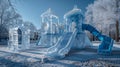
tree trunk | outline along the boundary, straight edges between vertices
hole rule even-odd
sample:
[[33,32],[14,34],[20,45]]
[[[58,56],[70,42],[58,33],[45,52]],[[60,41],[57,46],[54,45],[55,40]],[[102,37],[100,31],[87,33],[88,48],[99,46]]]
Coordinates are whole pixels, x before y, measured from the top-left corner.
[[117,19],[116,24],[116,42],[119,42],[119,23]]

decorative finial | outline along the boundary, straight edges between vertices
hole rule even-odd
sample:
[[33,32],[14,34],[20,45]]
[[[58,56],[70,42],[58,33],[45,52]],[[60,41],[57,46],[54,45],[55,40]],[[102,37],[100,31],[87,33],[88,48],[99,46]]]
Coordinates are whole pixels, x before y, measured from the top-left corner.
[[48,12],[51,13],[51,8],[50,9],[49,7]]
[[73,9],[78,9],[77,4],[76,6],[75,4]]

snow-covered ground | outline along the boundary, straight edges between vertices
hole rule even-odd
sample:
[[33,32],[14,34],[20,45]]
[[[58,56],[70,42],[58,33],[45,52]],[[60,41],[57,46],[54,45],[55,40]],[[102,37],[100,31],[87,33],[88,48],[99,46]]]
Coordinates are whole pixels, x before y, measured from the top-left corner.
[[0,67],[104,67],[117,66],[119,67],[120,65],[120,45],[116,44],[114,44],[114,46],[113,50],[112,55],[108,56],[103,55],[99,55],[97,54],[97,50],[99,43],[95,43],[94,42],[93,47],[87,48],[85,49],[71,50],[67,56],[66,54],[66,57],[62,59],[57,60],[56,58],[56,60],[46,61],[45,63],[41,63],[41,58],[44,57],[44,56],[40,53],[46,49],[42,48],[36,47],[35,48],[28,50],[22,51],[18,53],[13,53],[6,48],[4,46],[0,47]]
[[[120,48],[120,42],[115,42],[113,45],[113,47]],[[98,41],[99,42],[95,41],[97,42],[93,42],[93,46],[99,46],[100,42]]]

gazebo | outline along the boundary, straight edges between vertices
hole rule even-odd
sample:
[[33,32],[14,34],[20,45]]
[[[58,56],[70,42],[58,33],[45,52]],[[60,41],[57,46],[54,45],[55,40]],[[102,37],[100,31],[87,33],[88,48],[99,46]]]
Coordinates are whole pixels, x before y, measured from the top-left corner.
[[[42,27],[41,28],[44,28],[44,31],[49,34],[55,34],[59,32],[58,27],[57,27],[59,23],[59,17],[53,14],[54,13],[50,10],[52,9],[50,7],[48,10],[41,14],[42,22]],[[45,27],[43,27],[43,26],[44,26]]]
[[51,8],[48,9],[48,10],[41,14],[42,22],[41,26],[42,24],[41,28],[42,32],[41,37],[38,43],[38,45],[44,46],[45,47],[49,47],[54,45],[58,39],[59,31],[59,26],[58,28],[59,23],[59,19],[58,16],[57,16],[54,14],[53,13],[51,10]]
[[29,49],[30,47],[30,31],[27,27],[26,28],[22,22],[21,24],[19,24],[15,26],[9,26],[9,38],[8,47],[11,51],[16,52],[18,52],[20,50]]

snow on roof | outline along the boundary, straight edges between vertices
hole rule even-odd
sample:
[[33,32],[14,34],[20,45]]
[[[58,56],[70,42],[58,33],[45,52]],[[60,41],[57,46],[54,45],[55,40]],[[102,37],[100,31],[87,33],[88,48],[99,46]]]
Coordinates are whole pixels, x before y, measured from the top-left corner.
[[58,16],[54,15],[51,10],[51,8],[48,9],[48,10],[41,14],[41,17],[53,17],[58,18]]
[[78,9],[76,5],[75,5],[73,9],[64,15],[64,19],[65,19],[71,16],[71,15],[78,14],[82,14],[81,9]]

